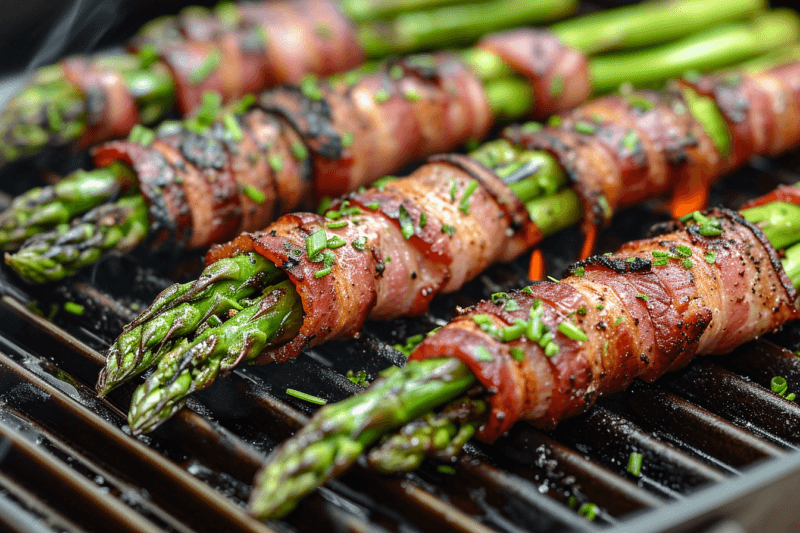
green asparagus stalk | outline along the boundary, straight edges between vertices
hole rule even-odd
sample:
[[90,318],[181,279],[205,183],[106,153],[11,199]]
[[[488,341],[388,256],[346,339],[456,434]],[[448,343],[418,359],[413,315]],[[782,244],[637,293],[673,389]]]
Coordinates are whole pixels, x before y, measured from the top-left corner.
[[381,444],[373,448],[368,455],[368,462],[372,468],[384,473],[393,473],[418,469],[425,458],[435,458],[441,461],[446,461],[456,456],[464,445],[474,434],[478,426],[483,423],[488,410],[485,401],[462,398],[445,407],[440,413],[430,412],[407,424]]
[[131,168],[119,163],[114,163],[108,167],[89,172],[81,170],[74,172],[53,186],[35,188],[16,198],[8,209],[0,215],[0,249],[7,251],[17,249],[24,241],[33,236],[69,222],[73,218],[119,195],[126,188],[131,189],[135,184],[135,178]]
[[[378,381],[365,391],[336,404],[329,405],[317,412],[308,425],[274,451],[256,479],[250,502],[251,512],[262,519],[278,518],[289,512],[299,499],[326,481],[340,474],[354,463],[363,449],[394,429],[411,423],[424,414],[423,421],[408,430],[412,433],[435,427],[428,421],[434,416],[429,413],[476,384],[477,380],[464,363],[451,358],[435,358],[422,361],[413,361],[400,371],[394,371],[392,388]],[[778,202],[761,207],[741,211],[744,217],[761,225],[768,239],[783,242],[783,235],[795,234],[794,242],[800,241],[800,217],[798,213],[786,214],[785,207]],[[800,243],[785,250],[784,268],[795,287],[800,287]],[[378,456],[391,457],[381,464],[387,470],[403,469],[405,459],[416,462],[422,454],[412,454],[410,459],[403,456],[400,449],[396,458],[392,456],[393,450],[379,448]],[[405,409],[373,412],[373,406],[379,401],[391,406],[402,405]],[[402,433],[386,441],[400,447],[405,446],[409,438]],[[763,220],[782,219],[782,224],[763,224]],[[441,437],[440,448],[456,441]],[[459,435],[460,429],[450,427],[447,435]],[[418,386],[429,391],[424,394],[416,390]],[[769,213],[771,207],[780,213]]]
[[43,283],[75,274],[79,270],[97,262],[106,252],[113,251],[119,253],[132,249],[145,238],[148,232],[148,219],[146,203],[140,195],[120,199],[116,203],[103,205],[91,211],[72,224],[62,224],[55,229],[35,236],[27,241],[25,247],[16,254],[6,254],[5,261],[25,279],[34,283]]
[[195,282],[173,285],[162,293],[133,323],[129,325],[108,351],[106,364],[99,377],[97,388],[100,395],[105,395],[119,384],[150,367],[165,350],[171,349],[174,340],[193,333],[205,324],[218,325],[219,319],[232,311],[242,311],[250,298],[280,277],[283,273],[259,254],[250,253],[219,261],[208,267]]
[[299,329],[303,317],[302,306],[293,285],[288,280],[265,289],[264,295],[248,305],[226,321],[205,330],[193,340],[183,339],[162,358],[154,373],[134,393],[129,414],[129,425],[134,434],[152,429],[182,407],[190,393],[204,389],[210,385],[220,372],[228,371],[241,362],[253,359],[267,347],[285,342],[294,336]]

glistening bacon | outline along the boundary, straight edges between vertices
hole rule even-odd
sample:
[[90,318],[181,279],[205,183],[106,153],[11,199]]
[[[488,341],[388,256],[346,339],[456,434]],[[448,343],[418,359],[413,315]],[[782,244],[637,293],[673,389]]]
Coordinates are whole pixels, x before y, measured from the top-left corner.
[[[131,49],[138,50],[152,45],[169,67],[177,83],[179,108],[186,114],[199,105],[204,91],[218,91],[226,101],[251,93],[256,93],[265,87],[298,82],[308,74],[327,75],[348,70],[359,65],[364,56],[353,25],[333,0],[275,0],[241,5],[224,11],[225,16],[200,8],[186,10],[176,17],[169,17],[151,24],[132,42]],[[205,76],[198,76],[198,70],[204,65],[212,66]]]
[[[452,355],[467,364],[488,390],[493,415],[478,435],[487,442],[496,439],[520,419],[548,429],[563,419],[586,411],[598,397],[625,389],[636,376],[651,381],[686,364],[697,354],[722,354],[797,317],[798,295],[780,264],[774,249],[761,231],[732,211],[717,209],[706,214],[721,222],[722,232],[716,236],[701,236],[700,225],[674,225],[668,233],[625,245],[614,255],[592,257],[572,267],[573,275],[558,282],[541,282],[494,302],[486,301],[467,311],[425,341],[411,355],[412,360]],[[537,335],[499,333],[514,325],[540,329]]]
[[424,156],[453,148],[471,138],[482,138],[491,126],[491,111],[479,80],[451,55],[439,54],[408,62],[401,60],[351,82],[319,83],[298,88],[284,87],[263,94],[255,108],[234,118],[233,131],[219,122],[202,135],[174,125],[161,130],[153,143],[147,146],[129,140],[107,143],[94,150],[94,162],[99,168],[119,159],[131,165],[137,174],[141,191],[150,206],[151,223],[166,231],[159,238],[170,238],[189,247],[198,248],[228,239],[240,232],[257,230],[279,215],[305,205],[314,197],[341,195]]
[[[800,143],[800,63],[794,62],[767,71],[735,76],[708,77],[673,83],[665,92],[643,91],[607,96],[587,103],[564,115],[558,124],[537,128],[518,126],[507,128],[503,134],[506,138],[529,149],[548,151],[556,156],[571,178],[589,216],[586,221],[591,224],[607,222],[616,208],[638,203],[655,196],[675,193],[678,199],[673,205],[673,215],[678,216],[705,205],[709,187],[715,179],[757,155],[776,155]],[[718,112],[722,120],[714,125],[715,117],[707,111]],[[705,124],[697,118],[701,115],[710,120]]]

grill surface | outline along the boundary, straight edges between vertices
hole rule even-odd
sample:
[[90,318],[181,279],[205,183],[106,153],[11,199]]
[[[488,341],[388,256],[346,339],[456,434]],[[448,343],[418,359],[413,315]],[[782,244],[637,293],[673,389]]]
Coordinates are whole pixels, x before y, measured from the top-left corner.
[[[21,532],[56,531],[180,532],[213,530],[236,531],[526,531],[547,532],[800,531],[795,488],[800,480],[800,407],[768,391],[771,377],[781,375],[792,385],[800,384],[800,361],[791,351],[800,347],[800,328],[792,326],[769,339],[754,342],[724,357],[698,359],[688,368],[653,385],[637,383],[629,391],[599,402],[592,411],[546,434],[521,423],[493,446],[472,442],[450,476],[429,463],[416,473],[394,477],[375,475],[362,465],[313,494],[284,520],[263,525],[247,516],[243,509],[255,471],[271,449],[301,426],[316,407],[284,394],[287,388],[301,389],[335,402],[361,389],[344,377],[348,370],[365,370],[370,380],[390,364],[403,364],[403,356],[390,346],[411,335],[427,331],[452,317],[456,307],[470,305],[494,292],[525,286],[525,260],[493,268],[456,294],[437,300],[424,318],[369,324],[359,340],[328,343],[286,364],[240,369],[190,400],[190,406],[149,436],[130,438],[124,415],[137,380],[100,401],[92,390],[102,361],[102,351],[131,317],[174,278],[201,265],[199,257],[148,257],[141,251],[131,257],[108,260],[89,273],[56,287],[40,289],[21,286],[6,269],[0,272],[0,527]],[[775,161],[757,160],[747,169],[722,181],[713,192],[712,201],[733,207],[778,185],[800,181],[799,152]],[[655,203],[622,213],[600,244],[604,250],[641,235],[646,221],[663,220]],[[581,237],[572,230],[544,244],[550,273],[559,274],[572,259]],[[51,322],[34,313],[34,307],[47,315],[69,299],[87,307],[83,317],[57,311]],[[626,473],[627,458],[633,451],[645,455],[641,478]],[[599,505],[598,517],[591,523],[573,509],[588,501]]]

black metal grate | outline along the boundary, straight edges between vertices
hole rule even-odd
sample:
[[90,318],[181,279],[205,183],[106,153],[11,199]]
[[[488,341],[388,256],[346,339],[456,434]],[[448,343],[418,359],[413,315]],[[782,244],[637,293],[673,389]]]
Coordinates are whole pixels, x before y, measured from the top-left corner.
[[[724,517],[732,518],[720,531],[799,531],[796,485],[800,480],[800,406],[769,392],[769,380],[777,374],[800,384],[800,358],[768,341],[753,342],[728,356],[697,360],[688,368],[653,385],[637,383],[631,390],[598,403],[592,411],[546,434],[521,423],[493,446],[472,442],[450,476],[429,463],[416,473],[394,477],[377,475],[360,466],[312,495],[284,520],[262,525],[243,511],[255,471],[272,448],[303,424],[316,407],[284,394],[287,388],[302,389],[335,402],[361,389],[344,377],[348,370],[366,370],[369,380],[387,366],[404,362],[392,345],[451,319],[457,305],[466,306],[495,292],[524,286],[525,260],[492,268],[458,293],[437,300],[429,314],[418,319],[369,324],[359,340],[326,344],[286,364],[240,369],[191,400],[188,407],[150,436],[130,438],[124,415],[136,380],[100,401],[93,392],[103,350],[127,321],[177,274],[197,268],[199,257],[155,259],[140,253],[128,258],[106,261],[95,270],[54,288],[34,289],[20,285],[6,270],[0,273],[0,528],[12,531],[138,531],[147,532],[230,531],[431,531],[642,532],[705,531]],[[800,181],[800,151],[777,161],[760,160],[716,186],[712,200],[734,206],[779,184]],[[624,240],[641,236],[646,222],[663,219],[656,202],[621,214],[600,245],[610,250]],[[544,244],[551,273],[560,273],[573,257],[580,235],[570,230]],[[67,299],[85,305],[87,313],[79,317],[60,311],[49,321],[32,311],[34,306],[45,314]],[[598,518],[590,523],[569,506],[571,500],[598,504]],[[771,341],[797,350],[800,329],[790,327]],[[644,454],[643,476],[636,478],[625,472],[632,451]]]

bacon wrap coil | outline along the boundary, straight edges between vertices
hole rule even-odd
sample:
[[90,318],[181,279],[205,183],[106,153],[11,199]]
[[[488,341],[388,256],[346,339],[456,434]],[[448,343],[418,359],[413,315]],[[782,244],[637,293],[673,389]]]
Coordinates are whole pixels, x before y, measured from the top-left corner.
[[[132,43],[131,48],[136,51],[147,45],[153,46],[172,71],[178,88],[178,106],[185,115],[200,106],[202,93],[209,90],[219,92],[225,101],[260,91],[265,87],[298,82],[308,74],[327,75],[348,70],[361,64],[364,58],[354,27],[333,0],[276,0],[239,6],[228,11],[224,17],[204,8],[187,8],[179,16],[160,20],[148,26]],[[219,57],[218,65],[201,80],[193,79],[197,69],[207,61],[212,61]]]
[[77,87],[86,96],[87,126],[84,132],[77,141],[77,146],[81,151],[98,142],[126,135],[140,120],[138,107],[135,99],[129,90],[122,75],[107,68],[88,58],[82,57],[72,57],[61,61],[61,68],[65,78]]
[[[556,157],[571,179],[587,213],[585,224],[607,223],[617,208],[641,202],[649,198],[669,193],[694,195],[703,203],[714,180],[726,172],[743,164],[755,155],[776,155],[800,143],[800,63],[794,62],[768,71],[733,77],[706,77],[692,82],[674,83],[666,92],[638,91],[628,95],[610,95],[587,103],[564,115],[559,125],[532,131],[524,126],[513,126],[505,129],[503,137],[528,149],[547,151]],[[701,97],[709,97],[715,102],[727,124],[732,138],[730,154],[722,154],[699,122],[691,114],[683,91],[690,87]]]
[[312,153],[317,174],[326,177],[316,182],[316,197],[328,196],[336,197],[372,182],[375,178],[395,171],[411,161],[433,154],[448,151],[470,139],[485,137],[493,122],[491,111],[481,82],[454,56],[443,52],[419,58],[415,61],[399,60],[350,84],[346,82],[321,82],[317,85],[322,97],[316,100],[306,97],[295,87],[282,87],[266,93],[260,99],[261,108],[282,116],[299,130]]
[[479,41],[478,46],[498,55],[510,66],[529,80],[534,92],[535,107],[531,114],[535,118],[542,118],[571,109],[585,101],[592,92],[592,85],[589,61],[585,54],[562,43],[556,36],[546,29],[522,28],[520,29],[487,35]]
[[[265,94],[256,108],[236,117],[243,138],[235,143],[218,122],[202,136],[180,127],[159,131],[156,141],[148,148],[131,141],[116,141],[99,146],[94,152],[94,162],[99,168],[119,159],[132,166],[137,173],[142,193],[149,204],[151,221],[164,232],[157,232],[156,243],[169,238],[189,248],[203,248],[229,239],[241,232],[260,229],[280,215],[305,206],[312,197],[339,196],[428,154],[455,147],[471,138],[486,135],[492,117],[479,81],[459,63],[448,56],[437,56],[427,71],[400,63],[403,74],[398,80],[388,75],[388,67],[366,75],[352,86],[345,83],[319,86],[323,96],[314,100],[287,86]],[[374,96],[381,88],[391,94],[387,100],[378,102]],[[419,98],[406,98],[410,91]]]
[[[410,360],[455,356],[468,365],[486,388],[492,408],[491,418],[479,431],[479,438],[493,442],[518,420],[526,420],[541,428],[553,428],[560,420],[586,411],[598,397],[625,389],[637,376],[650,381],[687,364],[695,354],[722,354],[797,317],[798,295],[781,267],[776,252],[761,232],[735,212],[718,209],[706,213],[722,222],[723,233],[716,237],[702,237],[698,225],[671,224],[671,232],[649,239],[631,242],[610,257],[596,256],[578,264],[584,268],[585,275],[567,277],[558,283],[542,282],[532,285],[529,292],[510,293],[520,310],[506,311],[504,302],[485,301],[462,314],[431,337],[426,338],[412,354]],[[551,358],[546,357],[540,345],[525,338],[505,343],[480,328],[473,317],[486,314],[497,327],[512,325],[516,319],[527,320],[534,300],[541,300],[542,319],[560,350]],[[679,245],[690,248],[692,265],[688,270],[680,260],[670,260],[666,266],[653,266],[652,251],[675,251]],[[558,330],[558,324],[567,321],[581,328],[589,338],[585,341],[574,340]],[[525,357],[519,362],[510,355],[511,348],[521,349]],[[475,351],[481,345],[493,356],[491,362]],[[703,259],[710,250],[717,254],[714,264]]]
[[[247,233],[226,244],[213,247],[206,256],[207,264],[245,252],[255,250],[284,270],[295,284],[303,304],[305,316],[299,335],[288,344],[262,354],[258,362],[283,361],[295,356],[305,348],[328,340],[355,336],[367,318],[386,319],[424,313],[434,295],[457,290],[468,280],[494,262],[511,260],[540,238],[538,230],[526,217],[524,207],[493,172],[465,156],[453,155],[435,158],[408,177],[390,182],[382,187],[350,195],[347,200],[333,205],[331,209],[349,213],[335,220],[312,214],[285,215],[260,233]],[[336,256],[329,273],[316,277],[324,265],[308,258],[305,238],[322,228],[327,232],[329,242],[336,235],[344,241],[343,245],[330,250]],[[459,209],[464,192],[474,179],[478,183],[469,197],[468,209]],[[453,185],[455,202],[450,199]],[[447,226],[454,228],[451,236]]]

